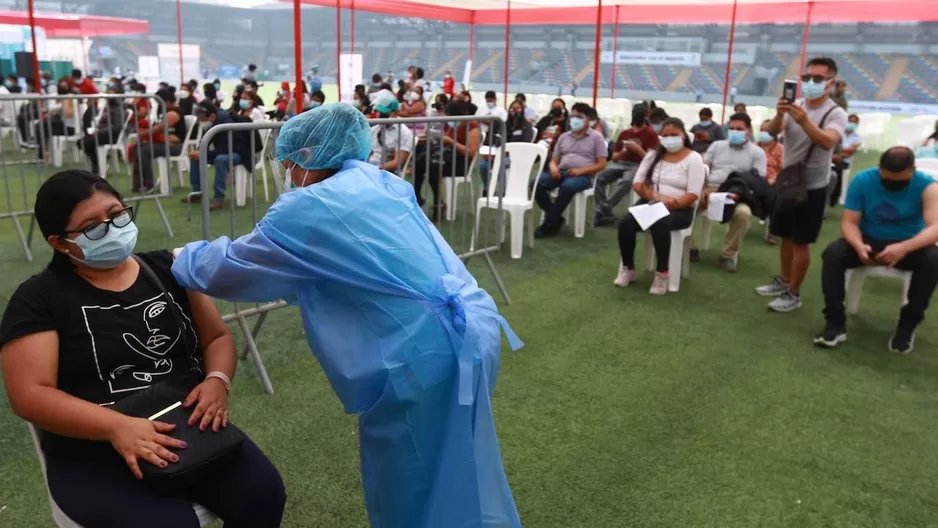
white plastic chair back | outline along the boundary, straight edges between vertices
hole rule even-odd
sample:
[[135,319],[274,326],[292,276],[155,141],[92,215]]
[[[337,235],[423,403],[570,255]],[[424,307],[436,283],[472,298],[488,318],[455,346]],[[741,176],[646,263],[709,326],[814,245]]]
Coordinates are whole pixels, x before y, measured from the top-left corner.
[[[530,143],[508,143],[504,148],[511,161],[510,166],[506,172],[505,193],[505,198],[522,201],[530,200],[529,187],[529,182],[531,178],[532,169],[537,166],[534,178],[539,177],[547,160],[548,149],[542,145]],[[495,186],[490,184],[489,190],[490,196]]]
[[934,129],[933,121],[923,120],[914,118],[901,121],[896,128],[896,138],[893,144],[899,146],[904,146],[915,150],[921,145],[924,138],[928,137]]
[[916,161],[916,169],[937,180],[938,180],[938,159],[920,159]]

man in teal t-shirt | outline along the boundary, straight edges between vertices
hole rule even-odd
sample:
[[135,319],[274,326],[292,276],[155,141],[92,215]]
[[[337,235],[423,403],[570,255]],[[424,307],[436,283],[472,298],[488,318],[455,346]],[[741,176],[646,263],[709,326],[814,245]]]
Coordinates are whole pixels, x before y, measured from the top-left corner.
[[883,154],[878,168],[872,168],[855,175],[848,188],[841,228],[843,237],[829,245],[823,253],[822,286],[825,299],[825,328],[814,340],[815,345],[832,349],[846,341],[846,318],[844,306],[846,270],[864,266],[884,266],[912,272],[908,301],[902,308],[896,330],[889,342],[889,351],[906,354],[913,350],[915,329],[923,319],[931,297],[938,283],[938,184],[933,178],[915,169],[915,155],[907,147],[893,147]]

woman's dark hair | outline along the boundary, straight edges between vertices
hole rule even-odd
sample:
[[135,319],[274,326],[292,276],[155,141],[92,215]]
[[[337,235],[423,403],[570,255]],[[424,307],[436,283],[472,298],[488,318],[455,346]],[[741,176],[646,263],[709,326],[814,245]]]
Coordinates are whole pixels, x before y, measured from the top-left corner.
[[449,116],[461,116],[472,115],[470,107],[470,104],[460,100],[453,100],[447,104],[445,108],[444,113]]
[[379,83],[379,85],[382,81],[382,77],[380,73],[374,73],[372,77],[372,82],[375,83]]
[[[37,193],[34,210],[34,215],[41,232],[45,238],[52,236],[64,236],[70,216],[78,204],[89,198],[97,191],[106,192],[123,201],[120,193],[104,179],[90,172],[83,170],[73,169],[56,173],[47,179],[41,186]],[[64,270],[71,269],[72,263],[68,256],[58,251],[54,251],[52,260],[49,265],[50,269]]]
[[[666,127],[670,126],[678,128],[683,133],[684,139],[684,146],[689,149],[693,146],[687,133],[683,121],[675,117],[668,117],[662,124],[662,130]],[[655,152],[655,156],[645,175],[644,182],[646,184],[650,184],[652,180],[652,176],[657,165],[659,163],[666,151],[663,145],[659,145]]]
[[214,101],[217,97],[217,91],[213,83],[205,83],[203,86],[203,91],[205,98]]
[[935,124],[935,130],[931,135],[926,138],[926,141],[930,140],[934,140],[938,141],[938,121],[936,121]]
[[565,100],[561,98],[555,98],[551,103],[551,107],[555,103],[559,102],[564,110],[567,108]]
[[448,96],[444,93],[440,93],[435,96],[435,103],[437,103],[441,104],[445,107],[449,102],[449,100]]

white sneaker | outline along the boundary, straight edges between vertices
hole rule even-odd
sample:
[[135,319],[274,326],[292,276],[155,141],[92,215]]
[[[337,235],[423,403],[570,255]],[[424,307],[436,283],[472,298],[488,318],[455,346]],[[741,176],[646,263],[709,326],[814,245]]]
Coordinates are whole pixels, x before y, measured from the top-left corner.
[[614,281],[614,286],[624,288],[629,286],[634,280],[635,270],[627,268],[622,264],[620,262],[619,270],[616,278]]
[[771,283],[756,288],[755,290],[758,295],[765,297],[777,297],[789,291],[790,287],[789,284],[777,276],[773,280]]
[[661,296],[666,294],[668,290],[669,276],[656,272],[649,293],[656,296]]

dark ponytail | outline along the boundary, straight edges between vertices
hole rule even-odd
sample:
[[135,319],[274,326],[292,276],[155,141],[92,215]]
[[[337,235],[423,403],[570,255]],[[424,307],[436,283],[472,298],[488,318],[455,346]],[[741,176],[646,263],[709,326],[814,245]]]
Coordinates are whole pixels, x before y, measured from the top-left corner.
[[[34,210],[34,215],[41,232],[46,239],[51,236],[64,236],[71,215],[77,205],[90,197],[97,191],[106,192],[122,200],[120,193],[105,180],[94,174],[83,170],[66,170],[54,174],[44,182],[37,193]],[[71,259],[66,255],[58,251],[53,251],[53,256],[48,268],[60,271],[70,271],[73,267]]]
[[[683,133],[684,141],[684,146],[689,149],[692,147],[692,143],[685,129],[683,121],[675,117],[670,117],[662,122],[662,130],[668,126],[676,127]],[[666,152],[664,146],[659,144],[655,152],[655,157],[653,161],[645,175],[644,182],[646,184],[650,184],[652,180],[652,176],[656,167]]]

